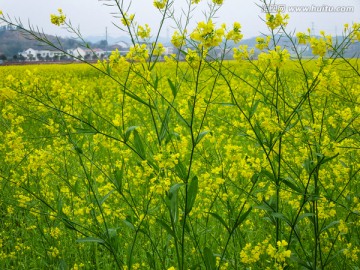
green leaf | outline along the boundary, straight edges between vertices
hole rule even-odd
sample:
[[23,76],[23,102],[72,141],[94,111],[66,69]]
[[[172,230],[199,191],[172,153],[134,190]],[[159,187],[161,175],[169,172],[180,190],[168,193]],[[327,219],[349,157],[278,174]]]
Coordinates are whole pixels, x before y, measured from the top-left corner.
[[214,217],[216,219],[225,227],[228,232],[230,232],[230,231],[226,223],[221,216],[220,216],[216,213],[209,212],[205,212],[207,213]]
[[156,269],[155,259],[154,258],[151,254],[151,253],[147,251],[146,253],[147,261],[148,259],[148,264],[151,270],[152,269]]
[[164,222],[164,221],[160,219],[156,219],[156,222],[160,224],[172,237],[175,237],[175,233],[174,232],[170,227],[169,225]]
[[155,91],[156,90],[158,89],[158,85],[159,79],[158,75],[156,73],[156,76],[153,87],[154,87]]
[[145,150],[140,136],[137,130],[135,130],[133,131],[134,137],[134,147],[135,149],[142,159],[145,159],[146,155],[145,154]]
[[300,221],[305,218],[315,217],[314,216],[316,215],[313,213],[304,213],[300,215],[298,219],[298,221]]
[[310,174],[315,166],[314,161],[310,159],[309,159],[305,160],[305,161],[303,165],[306,170],[307,173]]
[[76,240],[76,242],[81,243],[92,243],[90,242],[95,243],[103,244],[106,242],[102,239],[93,237],[88,237],[84,238],[81,238]]
[[258,105],[260,101],[261,100],[256,100],[250,110],[249,114],[249,118],[251,118],[255,113],[257,109]]
[[167,144],[174,138],[176,140],[180,140],[180,137],[178,133],[174,132],[169,132],[165,142],[165,144]]
[[116,188],[119,192],[121,195],[123,191],[122,189],[123,187],[123,182],[124,170],[125,164],[123,159],[121,168],[120,170],[116,169],[115,168],[114,175],[114,184]]
[[284,179],[282,179],[282,182],[291,189],[300,194],[302,194],[303,193],[301,189],[294,183],[288,180]]
[[168,82],[172,92],[174,98],[175,100],[178,91],[175,86],[173,82],[172,82],[170,78],[168,78]]
[[252,210],[252,207],[250,207],[245,213],[241,215],[234,227],[234,229],[240,225],[242,224],[242,221],[243,223]]
[[170,105],[167,110],[166,114],[163,120],[162,121],[161,130],[160,128],[159,139],[161,143],[163,140],[166,136],[168,132],[168,126],[170,115],[171,109]]
[[207,270],[215,270],[216,268],[216,259],[214,255],[211,250],[207,247],[205,247],[204,250],[204,255],[205,265]]
[[177,183],[170,187],[170,189],[168,193],[168,197],[170,200],[173,196],[177,194],[178,190],[181,187],[185,185],[182,183]]
[[106,230],[105,233],[104,233],[106,237],[109,237],[110,239],[114,238],[118,235],[117,233],[117,229],[115,228],[109,228],[106,233]]
[[272,173],[265,169],[262,169],[260,173],[262,175],[266,176],[269,180],[274,181],[274,177]]
[[268,212],[274,212],[274,210],[267,204],[263,202],[263,203],[254,207],[257,209],[259,209],[264,210]]
[[279,219],[284,220],[287,224],[291,224],[291,222],[287,219],[283,213],[278,212],[274,212],[270,214],[272,215],[272,216]]
[[335,158],[340,154],[339,153],[335,154],[335,155],[330,157],[326,157],[322,160],[321,164],[324,164],[330,161]]
[[133,131],[137,128],[139,127],[137,126],[132,126],[130,127],[125,131],[124,136],[124,141],[127,142],[130,136],[132,131]]
[[187,203],[187,207],[186,212],[188,215],[191,211],[195,202],[196,197],[198,192],[198,177],[196,176],[195,175],[192,179],[188,188]]
[[75,148],[74,146],[76,152],[79,154],[83,154],[83,152],[81,148],[76,145],[75,144]]
[[127,220],[123,220],[123,223],[132,230],[135,231],[135,227],[134,226],[131,222]]
[[153,109],[153,106],[152,106],[146,102],[136,95],[128,92],[126,90],[126,95],[143,104],[147,106],[148,107],[152,107]]
[[341,222],[339,221],[334,221],[332,222],[323,228],[321,229],[320,233],[321,233],[336,225],[337,225]]
[[196,143],[197,145],[206,134],[210,133],[210,131],[208,130],[206,130],[200,133],[199,134],[196,140]]
[[61,218],[66,228],[68,228],[68,229],[77,231],[77,230],[75,226],[76,224],[68,219],[65,215],[66,214],[61,214],[64,216],[62,217]]
[[58,267],[59,270],[65,270],[69,269],[69,268],[65,260],[64,259],[60,259],[60,261]]
[[175,171],[177,175],[181,180],[186,181],[187,175],[187,171],[185,167],[181,161],[179,159],[178,162],[175,166]]
[[178,220],[178,192],[179,188],[183,186],[185,184],[181,183],[177,183],[171,187],[168,193],[168,198],[167,205],[169,209],[171,217],[174,223],[176,223]]
[[106,201],[106,200],[115,190],[114,189],[112,190],[106,194],[103,198],[101,198],[99,202],[100,206]]
[[190,96],[187,101],[188,102],[188,106],[189,112],[192,112],[194,110],[194,106],[195,98],[194,96]]
[[95,134],[97,133],[94,129],[90,128],[75,128],[77,134]]

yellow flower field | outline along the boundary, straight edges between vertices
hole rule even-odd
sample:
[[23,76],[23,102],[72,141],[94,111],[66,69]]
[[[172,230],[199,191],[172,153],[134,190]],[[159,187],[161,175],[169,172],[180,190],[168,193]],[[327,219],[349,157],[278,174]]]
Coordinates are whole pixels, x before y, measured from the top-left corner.
[[[288,60],[286,68],[266,70],[261,59],[250,62],[207,62],[198,78],[190,65],[169,60],[148,71],[143,65],[124,61],[110,61],[113,79],[85,65],[57,65],[2,67],[0,91],[1,109],[1,216],[1,268],[44,268],[62,265],[66,268],[95,265],[99,268],[166,269],[177,265],[177,256],[184,256],[184,265],[188,268],[215,263],[221,269],[242,269],[248,266],[258,269],[283,269],[288,265],[295,267],[313,262],[317,248],[322,255],[318,262],[323,267],[358,265],[359,187],[359,103],[360,91],[359,76],[342,60],[309,60],[303,63],[308,79],[303,81],[298,62]],[[100,62],[97,67],[102,70],[105,64]]]

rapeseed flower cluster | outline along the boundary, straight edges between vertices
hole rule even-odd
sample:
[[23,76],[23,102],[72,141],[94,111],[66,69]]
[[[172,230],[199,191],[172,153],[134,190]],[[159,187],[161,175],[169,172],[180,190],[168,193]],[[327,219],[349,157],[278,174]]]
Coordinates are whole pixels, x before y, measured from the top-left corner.
[[273,30],[281,26],[283,27],[287,25],[288,24],[289,16],[290,15],[286,14],[282,15],[280,10],[275,15],[270,13],[267,13],[266,16],[266,23],[268,27],[272,30]]
[[122,24],[125,26],[129,27],[132,23],[135,17],[135,14],[128,14],[125,12],[122,17],[121,20]]
[[139,25],[138,28],[137,34],[141,39],[145,39],[150,38],[151,29],[150,28],[148,24],[146,24],[143,26]]
[[201,58],[196,50],[189,49],[188,48],[187,53],[185,58],[188,64],[193,68],[198,68],[200,63]]
[[66,17],[63,13],[62,9],[60,8],[58,9],[59,15],[52,14],[50,15],[51,23],[58,26],[63,25],[65,23]]
[[133,61],[145,62],[148,59],[149,55],[149,51],[146,45],[147,44],[134,44],[136,45],[132,46],[126,56],[126,59]]
[[263,249],[261,243],[259,243],[255,246],[253,247],[251,243],[247,243],[240,253],[241,262],[245,264],[252,264],[258,262],[263,251]]
[[162,55],[165,51],[165,49],[162,43],[158,42],[158,43],[155,44],[155,43],[152,44],[153,48],[153,54],[154,56],[158,56]]
[[359,41],[360,41],[360,23],[353,23],[352,28],[352,32],[350,34],[350,38],[352,42]]
[[224,1],[225,0],[212,0],[213,3],[218,5],[222,5]]
[[307,34],[302,32],[298,32],[296,35],[299,44],[304,44],[304,45],[308,43],[310,39],[310,29],[308,29],[308,33]]
[[241,27],[240,23],[236,22],[233,25],[233,29],[229,31],[226,35],[226,39],[234,41],[236,43],[237,43],[243,38],[243,34],[241,32]]
[[177,31],[175,31],[172,36],[171,41],[171,42],[176,48],[180,48],[186,45],[186,38],[185,36],[186,32],[185,30],[183,34],[181,34]]
[[357,246],[353,247],[352,243],[349,243],[343,251],[343,255],[344,254],[346,258],[350,259],[354,262],[358,262],[358,257],[360,252],[360,248]]
[[269,47],[269,43],[271,39],[271,37],[269,36],[267,36],[266,39],[262,37],[258,37],[256,38],[256,42],[255,47],[260,50],[263,50]]
[[274,261],[274,265],[275,269],[282,269],[287,265],[286,261],[291,255],[291,250],[287,249],[288,243],[284,240],[280,241],[278,241],[277,244],[276,248],[269,244],[266,250],[266,252]]
[[234,51],[234,55],[233,56],[236,61],[237,59],[237,61],[250,59],[250,58],[254,53],[254,49],[248,50],[248,45],[241,45],[237,48],[234,48],[233,51]]
[[265,66],[269,66],[272,68],[282,68],[287,63],[290,58],[290,54],[287,50],[280,47],[281,46],[276,46],[276,48],[272,50],[269,50],[268,53],[262,53],[258,55],[259,62]]
[[206,22],[199,22],[195,30],[190,34],[190,38],[194,40],[199,42],[199,47],[209,48],[211,47],[218,46],[222,41],[225,32],[224,25],[220,28],[216,29],[214,24],[211,19]]
[[165,8],[168,1],[169,0],[155,0],[153,3],[154,6],[158,9],[163,9]]

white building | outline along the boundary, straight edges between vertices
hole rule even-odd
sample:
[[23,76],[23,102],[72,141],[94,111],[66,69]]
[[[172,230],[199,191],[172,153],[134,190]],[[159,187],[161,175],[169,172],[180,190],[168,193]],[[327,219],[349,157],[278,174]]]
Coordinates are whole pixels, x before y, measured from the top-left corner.
[[77,58],[84,59],[88,58],[89,59],[94,57],[95,56],[97,58],[102,58],[106,52],[101,49],[96,48],[94,49],[88,49],[80,47],[76,47],[78,48],[67,50],[67,53]]
[[65,53],[61,51],[51,50],[37,50],[30,48],[22,52],[19,52],[18,55],[24,56],[25,60],[33,61],[48,60],[56,58],[59,58],[65,55]]

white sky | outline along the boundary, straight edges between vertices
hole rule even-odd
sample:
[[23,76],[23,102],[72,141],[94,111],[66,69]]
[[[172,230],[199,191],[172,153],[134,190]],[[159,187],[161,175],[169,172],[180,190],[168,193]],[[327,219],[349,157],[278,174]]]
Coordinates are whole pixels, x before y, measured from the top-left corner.
[[[70,36],[64,29],[51,25],[50,18],[50,13],[57,13],[57,8],[62,8],[64,12],[71,21],[74,26],[80,26],[80,29],[84,36],[105,36],[105,28],[108,27],[108,34],[112,36],[120,36],[125,35],[111,24],[119,24],[119,20],[113,17],[112,13],[117,12],[116,8],[103,5],[106,3],[114,3],[114,1],[82,0],[0,0],[0,10],[14,19],[20,19],[26,25],[30,22],[33,26],[37,26],[46,33],[64,36]],[[289,30],[303,31],[314,26],[315,32],[322,30],[332,34],[341,34],[344,23],[360,22],[360,0],[276,0],[271,3],[284,4],[288,7],[292,5],[320,6],[324,5],[335,6],[354,6],[354,12],[295,12],[289,13],[290,17]],[[224,22],[230,25],[235,21],[240,21],[245,38],[249,38],[257,35],[261,32],[267,32],[267,29],[259,17],[264,17],[264,14],[256,4],[261,4],[261,0],[224,0],[224,4],[217,14],[216,22],[220,24]],[[158,27],[161,17],[159,11],[152,6],[153,0],[122,0],[127,4],[131,2],[130,13],[136,13],[136,20],[141,24],[147,23],[153,28]],[[196,22],[204,19],[202,12],[207,9],[207,3],[211,0],[202,0],[196,12],[193,13],[192,22],[192,29],[196,24]],[[176,5],[176,11],[179,13],[188,0],[174,0]],[[165,37],[167,31],[170,35],[173,31],[170,23],[168,23],[163,34]]]

